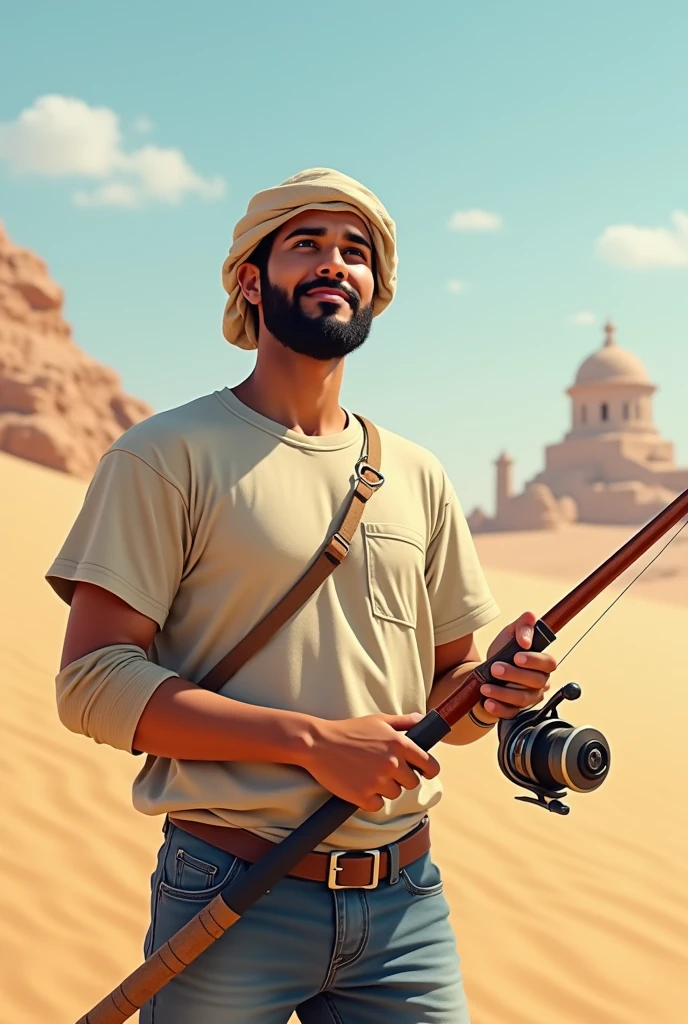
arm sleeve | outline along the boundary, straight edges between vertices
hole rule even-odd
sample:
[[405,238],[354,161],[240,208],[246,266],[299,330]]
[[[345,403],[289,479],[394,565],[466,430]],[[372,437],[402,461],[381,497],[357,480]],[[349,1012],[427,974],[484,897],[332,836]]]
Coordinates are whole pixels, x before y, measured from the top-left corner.
[[132,747],[137,726],[144,708],[159,685],[167,679],[179,675],[148,660],[144,651],[135,645],[118,644],[97,650],[66,666],[56,677],[57,712],[61,722],[70,731],[81,734],[95,741],[134,754],[141,753]]
[[435,642],[436,646],[461,638],[487,624],[500,614],[499,608],[489,589],[464,513],[451,484],[445,476],[443,497],[438,524],[428,547],[426,566],[426,584],[433,616]]
[[[106,589],[163,627],[180,583],[192,538],[185,500],[181,491],[138,455],[114,448],[103,457],[88,489],[82,507],[58,555],[45,576],[58,595],[69,605],[77,582],[84,581]],[[135,645],[120,644],[99,649],[66,666],[56,677],[57,711],[65,727],[99,742],[131,752],[136,727],[147,702],[160,684],[177,673],[151,662],[144,651]]]
[[77,581],[89,582],[106,589],[163,627],[180,582],[191,539],[187,507],[181,491],[139,456],[127,451],[114,449],[103,456],[85,496],[83,505],[59,553],[45,576],[59,597],[70,604]]

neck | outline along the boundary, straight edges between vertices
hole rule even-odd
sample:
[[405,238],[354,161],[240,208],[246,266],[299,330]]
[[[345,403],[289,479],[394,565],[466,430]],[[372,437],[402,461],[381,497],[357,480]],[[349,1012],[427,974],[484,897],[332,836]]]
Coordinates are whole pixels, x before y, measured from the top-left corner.
[[344,359],[324,362],[297,354],[286,348],[270,335],[260,334],[255,368],[245,380],[231,390],[240,401],[260,414],[292,430],[311,436],[334,434],[342,431],[346,425],[346,414],[338,403],[344,368]]

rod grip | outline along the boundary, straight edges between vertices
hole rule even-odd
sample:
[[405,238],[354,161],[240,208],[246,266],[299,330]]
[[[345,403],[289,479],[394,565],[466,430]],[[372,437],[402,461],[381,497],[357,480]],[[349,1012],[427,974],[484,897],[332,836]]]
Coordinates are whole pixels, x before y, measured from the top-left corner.
[[129,1018],[168,982],[206,949],[238,919],[238,915],[227,907],[222,898],[218,896],[157,950],[119,986],[103,999],[79,1020],[76,1024],[121,1024]]

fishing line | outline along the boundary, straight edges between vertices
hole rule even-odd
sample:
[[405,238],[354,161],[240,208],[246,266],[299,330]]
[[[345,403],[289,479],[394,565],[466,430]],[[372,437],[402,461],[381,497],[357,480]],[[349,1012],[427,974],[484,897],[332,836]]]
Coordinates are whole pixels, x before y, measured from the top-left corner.
[[634,578],[629,583],[581,636],[575,642],[572,646],[557,663],[558,668],[568,656],[627,591],[657,559],[676,538],[688,524],[688,519],[686,519],[676,532],[659,551]]

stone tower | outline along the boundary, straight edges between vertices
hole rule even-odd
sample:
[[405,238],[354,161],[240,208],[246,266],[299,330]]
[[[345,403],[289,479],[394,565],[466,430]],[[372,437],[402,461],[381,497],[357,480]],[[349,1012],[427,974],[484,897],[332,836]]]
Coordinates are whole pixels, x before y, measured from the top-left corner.
[[495,462],[496,470],[496,516],[498,519],[503,516],[507,508],[509,501],[513,494],[513,461],[507,452],[503,452]]

